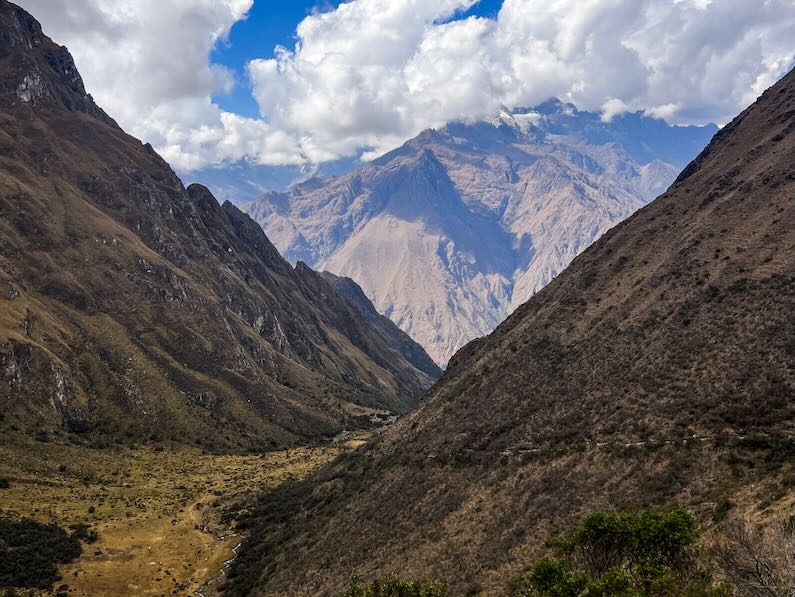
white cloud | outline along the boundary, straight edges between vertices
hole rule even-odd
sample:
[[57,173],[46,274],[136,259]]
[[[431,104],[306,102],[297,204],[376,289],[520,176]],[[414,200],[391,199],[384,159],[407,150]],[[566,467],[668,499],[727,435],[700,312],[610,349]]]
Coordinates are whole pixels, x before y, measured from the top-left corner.
[[554,95],[585,109],[601,110],[606,121],[627,110],[647,109],[648,114],[684,122],[726,121],[776,79],[794,60],[795,4],[792,0],[711,0],[506,0],[496,21],[473,18],[437,24],[456,9],[466,9],[472,2],[430,2],[383,0],[357,0],[333,12],[307,18],[298,29],[299,42],[293,51],[281,50],[274,59],[251,62],[250,72],[260,109],[279,129],[299,131],[331,154],[346,154],[361,146],[385,148],[424,129],[453,119],[481,117],[496,112],[499,105],[532,105]]
[[664,105],[653,106],[644,110],[645,115],[647,115],[656,118],[668,120],[672,119],[680,110],[680,104],[674,103],[662,104]]
[[[626,112],[630,109],[625,102],[617,98],[611,98],[602,105],[601,112],[601,120],[604,122],[610,122],[617,116]],[[661,117],[655,114],[654,114],[654,116]]]
[[270,143],[261,137],[270,133],[264,123],[248,121],[258,138],[255,142],[239,117],[223,113],[211,100],[212,94],[230,89],[235,83],[233,74],[221,65],[212,64],[207,60],[215,44],[226,37],[235,22],[245,17],[254,0],[74,0],[55,2],[51,0],[16,0],[39,20],[45,32],[57,42],[69,46],[87,87],[97,102],[127,130],[154,145],[178,169],[189,169],[215,160],[240,158],[242,150],[270,149]]
[[[54,3],[49,0],[22,0],[53,37],[70,46],[89,87],[99,102],[125,127],[156,145],[177,168],[187,169],[247,155],[268,164],[329,160],[368,148],[371,155],[396,145],[421,130],[454,119],[477,118],[495,113],[500,105],[532,105],[554,95],[581,108],[601,111],[607,120],[624,111],[645,109],[648,114],[681,122],[727,121],[785,72],[795,57],[795,0],[506,0],[496,19],[450,20],[456,12],[468,9],[475,0],[352,0],[331,11],[310,15],[298,25],[295,48],[278,48],[274,57],[250,61],[249,76],[264,120],[247,119],[224,112],[211,102],[211,94],[232,84],[231,75],[221,67],[208,64],[210,50],[248,10],[252,0],[80,0]],[[262,48],[262,56],[272,55],[270,48]]]

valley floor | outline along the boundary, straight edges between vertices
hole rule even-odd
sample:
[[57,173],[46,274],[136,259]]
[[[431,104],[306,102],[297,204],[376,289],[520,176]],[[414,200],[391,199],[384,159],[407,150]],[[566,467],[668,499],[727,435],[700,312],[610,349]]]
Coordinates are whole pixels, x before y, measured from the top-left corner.
[[64,588],[71,595],[213,595],[227,562],[242,539],[221,521],[225,509],[253,494],[291,479],[300,479],[343,452],[362,444],[362,435],[350,435],[322,445],[274,452],[263,455],[215,455],[184,447],[159,449],[117,447],[102,449],[38,440],[12,432],[0,438],[0,478],[8,479],[8,488],[0,490],[0,518],[19,519],[29,517],[41,522],[53,522],[65,528],[78,523],[86,523],[99,534],[95,542],[83,545],[83,552],[77,560],[59,569],[62,579],[54,584],[54,589]]

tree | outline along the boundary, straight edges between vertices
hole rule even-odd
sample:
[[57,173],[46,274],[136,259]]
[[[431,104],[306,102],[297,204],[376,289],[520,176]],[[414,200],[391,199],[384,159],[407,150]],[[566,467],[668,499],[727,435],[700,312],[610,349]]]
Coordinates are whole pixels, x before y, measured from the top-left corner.
[[698,565],[696,543],[699,531],[691,514],[680,506],[666,510],[650,509],[635,513],[596,512],[589,515],[568,536],[551,538],[548,544],[555,555],[545,557],[513,581],[512,590],[514,595],[532,597],[655,597],[686,595],[690,597],[716,597],[731,594],[726,587],[713,587],[707,573]]

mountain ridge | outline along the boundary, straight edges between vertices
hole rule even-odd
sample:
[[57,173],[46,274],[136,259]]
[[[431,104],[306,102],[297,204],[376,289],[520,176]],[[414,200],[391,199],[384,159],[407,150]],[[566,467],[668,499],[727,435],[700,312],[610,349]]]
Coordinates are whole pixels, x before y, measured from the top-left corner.
[[222,206],[203,185],[185,186],[152,147],[127,135],[90,99],[67,50],[48,39],[34,18],[12,3],[0,2],[0,124],[0,339],[0,403],[5,413],[5,424],[36,432],[85,434],[90,441],[137,441],[159,438],[221,450],[257,450],[305,442],[335,434],[360,415],[386,411],[403,413],[435,378],[411,365],[398,350],[410,348],[414,360],[420,347],[407,345],[402,336],[390,340],[363,321],[358,308],[342,297],[316,272],[287,263],[254,220],[227,201]]

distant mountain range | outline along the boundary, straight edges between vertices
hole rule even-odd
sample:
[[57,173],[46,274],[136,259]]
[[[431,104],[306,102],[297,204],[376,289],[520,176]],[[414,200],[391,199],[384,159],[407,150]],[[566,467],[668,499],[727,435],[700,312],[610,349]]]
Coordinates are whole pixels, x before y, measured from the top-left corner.
[[516,308],[553,279],[579,253],[611,227],[665,190],[680,170],[702,148],[717,129],[714,125],[681,127],[637,113],[621,115],[606,123],[597,114],[578,111],[574,105],[550,100],[532,109],[502,110],[493,120],[473,123],[452,123],[438,130],[427,130],[397,149],[349,173],[327,180],[313,178],[282,192],[267,192],[242,208],[255,218],[287,259],[351,278],[360,284],[377,309],[420,343],[441,366],[465,343],[490,332]]
[[[355,573],[374,579],[388,574],[447,582],[451,595],[510,595],[510,580],[549,550],[545,542],[589,513],[681,503],[709,530],[709,546],[718,545],[738,520],[770,525],[791,520],[795,493],[792,472],[795,436],[795,72],[791,72],[717,134],[667,192],[601,237],[546,287],[521,306],[489,336],[472,342],[453,357],[445,374],[414,410],[357,452],[325,468],[311,480],[267,493],[241,522],[250,533],[228,575],[228,595],[323,595],[340,593]],[[613,561],[612,540],[626,531],[599,519],[577,531],[601,541],[591,554]],[[735,565],[754,579],[754,559]],[[410,158],[425,161],[430,172],[440,169],[429,156]],[[761,583],[741,595],[762,595]],[[556,143],[548,149],[555,155],[565,150]],[[623,586],[601,594],[626,594]],[[449,185],[435,196],[448,199]],[[591,158],[604,170],[611,163]],[[551,565],[543,582],[557,574]],[[578,177],[571,185],[594,179]]]
[[207,186],[218,199],[240,205],[250,201],[269,191],[284,191],[298,184],[314,178],[328,178],[346,173],[360,166],[361,162],[358,158],[352,157],[319,164],[287,165],[276,166],[259,164],[246,158],[234,162],[208,166],[188,172],[178,172],[179,177],[187,184],[198,183]]
[[300,263],[296,268],[283,259],[255,221],[228,202],[221,205],[203,185],[185,186],[152,147],[129,136],[91,100],[67,49],[50,41],[30,14],[5,0],[0,0],[0,337],[0,409],[5,424],[36,433],[77,433],[102,441],[139,441],[155,438],[225,450],[261,450],[330,436],[375,412],[406,412],[441,372],[419,346],[373,309],[349,280],[340,295],[332,282]]

